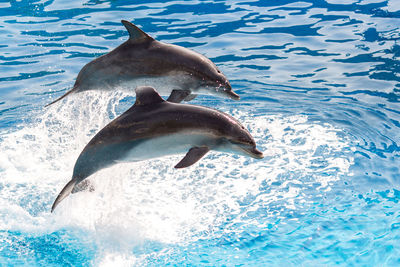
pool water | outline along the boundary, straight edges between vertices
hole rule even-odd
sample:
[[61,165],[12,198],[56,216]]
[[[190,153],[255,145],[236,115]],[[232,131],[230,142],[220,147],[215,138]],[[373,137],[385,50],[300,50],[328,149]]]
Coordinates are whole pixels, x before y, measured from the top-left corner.
[[[198,1],[100,1],[0,1],[0,265],[5,266],[261,266],[400,266],[400,130],[400,4],[398,0],[360,0]],[[120,19],[130,20],[158,40],[190,48],[209,57],[225,74],[241,98],[240,102],[208,96],[199,96],[190,103],[216,108],[234,116],[248,128],[266,157],[260,160],[213,151],[192,167],[179,170],[172,168],[184,155],[171,156],[137,163],[123,163],[101,171],[90,177],[97,191],[71,195],[51,214],[50,208],[57,194],[70,179],[76,158],[93,135],[134,103],[134,94],[128,91],[88,92],[72,95],[47,108],[43,107],[71,88],[79,71],[86,63],[118,46],[129,37]]]

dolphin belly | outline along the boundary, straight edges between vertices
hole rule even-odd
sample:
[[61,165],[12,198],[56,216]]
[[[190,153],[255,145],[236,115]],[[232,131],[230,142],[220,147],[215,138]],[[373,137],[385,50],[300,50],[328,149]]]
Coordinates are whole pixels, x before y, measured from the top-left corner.
[[171,94],[172,90],[181,89],[183,90],[188,89],[192,89],[198,87],[197,82],[190,77],[186,75],[182,74],[170,74],[172,75],[156,76],[149,77],[128,78],[124,78],[120,80],[119,86],[125,90],[131,91],[140,86],[148,86],[158,88],[158,92],[162,95],[166,96]]
[[199,134],[193,133],[187,132],[189,133],[180,133],[155,137],[138,142],[135,146],[126,153],[123,158],[118,159],[118,161],[125,162],[132,162],[139,161],[171,155],[178,154],[184,154],[188,152],[192,147],[201,146],[206,146],[211,148],[216,146],[217,142],[216,137],[208,136],[204,134]]
[[176,74],[160,76],[141,76],[137,77],[112,75],[111,73],[108,75],[104,75],[95,79],[88,80],[77,88],[76,92],[80,92],[88,90],[102,90],[109,91],[114,90],[118,88],[123,90],[129,92],[133,91],[136,87],[143,86],[149,86],[158,88],[158,92],[162,95],[169,96],[173,90],[184,90],[196,88],[198,87],[198,82],[184,74]]

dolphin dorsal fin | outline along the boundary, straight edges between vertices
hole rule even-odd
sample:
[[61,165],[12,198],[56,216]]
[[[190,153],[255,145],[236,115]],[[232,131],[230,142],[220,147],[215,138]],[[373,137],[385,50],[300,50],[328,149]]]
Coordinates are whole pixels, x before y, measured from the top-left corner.
[[137,42],[142,42],[148,40],[155,40],[132,23],[128,21],[124,20],[121,20],[122,23],[126,28],[129,33],[130,37],[129,39],[132,41]]
[[140,86],[142,87],[138,87],[135,89],[136,95],[136,101],[134,106],[140,106],[144,105],[160,103],[165,101],[157,92],[154,88],[147,86]]

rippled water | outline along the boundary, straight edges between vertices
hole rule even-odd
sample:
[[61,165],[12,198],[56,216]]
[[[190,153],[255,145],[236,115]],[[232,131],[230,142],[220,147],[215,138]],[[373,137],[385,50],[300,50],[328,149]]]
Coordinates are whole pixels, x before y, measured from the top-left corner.
[[[286,266],[345,265],[400,266],[400,177],[399,173],[400,139],[400,6],[397,0],[215,1],[149,1],[143,5],[130,1],[22,1],[0,2],[0,165],[0,265],[79,265],[114,266],[207,265],[212,266],[231,265]],[[132,21],[158,40],[191,48],[211,58],[230,80],[233,88],[243,99],[239,102],[204,96],[197,97],[192,103],[218,108],[238,118],[252,133],[265,156],[261,161],[220,153],[211,153],[194,166],[179,171],[172,168],[183,156],[175,156],[139,163],[121,164],[92,175],[97,191],[72,195],[51,215],[50,207],[56,195],[70,178],[75,160],[84,146],[94,134],[133,102],[133,96],[128,92],[100,93],[93,92],[76,95],[48,108],[42,107],[69,90],[82,66],[94,58],[111,50],[127,39],[128,34],[120,22],[121,18]]]

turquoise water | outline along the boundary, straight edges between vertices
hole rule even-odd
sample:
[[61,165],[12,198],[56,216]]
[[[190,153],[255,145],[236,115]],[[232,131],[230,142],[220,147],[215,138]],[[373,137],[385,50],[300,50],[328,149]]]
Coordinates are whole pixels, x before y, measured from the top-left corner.
[[[400,266],[400,176],[398,164],[400,153],[400,5],[397,0],[213,1],[151,1],[141,4],[131,1],[22,1],[0,2],[0,265],[53,266],[161,266],[165,265],[214,266],[319,266],[323,265]],[[91,92],[73,95],[49,108],[42,107],[69,90],[82,66],[94,58],[111,50],[127,39],[128,35],[120,19],[132,21],[158,40],[188,47],[211,58],[230,80],[233,88],[243,99],[239,102],[206,96],[199,96],[191,103],[213,107],[233,115],[249,129],[266,158],[259,160],[219,153],[210,153],[196,165],[182,170],[172,168],[183,156],[173,156],[140,163],[121,164],[92,175],[97,191],[72,195],[51,215],[50,208],[54,198],[71,176],[74,163],[81,150],[96,132],[126,109],[134,100],[132,93],[120,91],[105,93]]]

